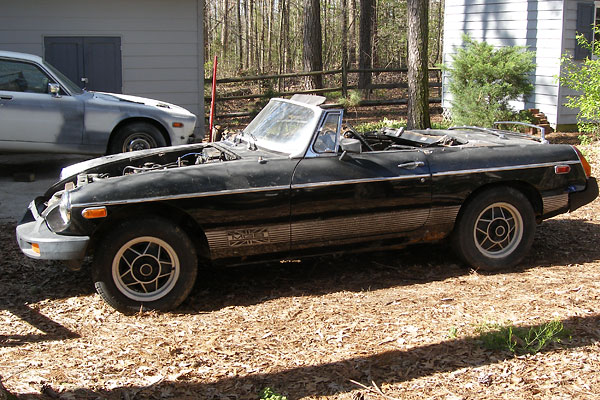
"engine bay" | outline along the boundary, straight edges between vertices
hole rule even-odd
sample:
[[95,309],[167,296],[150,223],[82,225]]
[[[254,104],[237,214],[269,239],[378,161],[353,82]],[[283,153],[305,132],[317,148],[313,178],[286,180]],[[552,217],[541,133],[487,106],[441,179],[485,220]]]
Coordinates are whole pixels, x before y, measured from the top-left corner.
[[156,170],[172,168],[184,167],[193,165],[197,165],[222,162],[235,159],[235,157],[224,151],[210,145],[195,151],[186,153],[177,157],[173,160],[167,160],[161,159],[160,162],[151,161],[147,161],[140,165],[136,164],[132,165],[128,165],[124,167],[121,175],[125,175],[141,173]]

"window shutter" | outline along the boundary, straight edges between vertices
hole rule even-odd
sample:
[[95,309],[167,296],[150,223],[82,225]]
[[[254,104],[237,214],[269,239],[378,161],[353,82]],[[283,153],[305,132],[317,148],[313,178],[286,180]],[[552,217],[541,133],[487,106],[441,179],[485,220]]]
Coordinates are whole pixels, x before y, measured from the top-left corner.
[[[592,42],[593,38],[594,8],[594,3],[577,3],[577,13],[576,30],[577,34],[583,34],[588,42]],[[582,60],[591,56],[590,50],[582,47],[578,44],[576,38],[574,60]]]

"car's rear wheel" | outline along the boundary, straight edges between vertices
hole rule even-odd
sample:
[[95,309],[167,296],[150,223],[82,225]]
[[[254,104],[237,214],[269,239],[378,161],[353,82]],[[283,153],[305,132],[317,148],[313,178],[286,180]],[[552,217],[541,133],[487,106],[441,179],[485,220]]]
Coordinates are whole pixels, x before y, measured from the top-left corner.
[[485,270],[495,270],[512,267],[522,261],[530,249],[533,241],[535,230],[535,216],[531,203],[523,194],[514,188],[506,187],[497,187],[478,194],[473,200],[466,204],[460,214],[452,237],[453,247],[460,257],[471,266]]
[[93,270],[93,277],[97,291],[107,303],[117,310],[125,313],[138,311],[142,309],[167,311],[175,308],[186,299],[193,287],[197,274],[197,254],[192,242],[188,236],[181,228],[162,218],[149,218],[140,220],[132,220],[122,223],[101,241],[95,251]]
[[166,146],[167,142],[157,127],[145,122],[139,122],[126,125],[119,129],[111,140],[108,151],[111,154],[147,149]]

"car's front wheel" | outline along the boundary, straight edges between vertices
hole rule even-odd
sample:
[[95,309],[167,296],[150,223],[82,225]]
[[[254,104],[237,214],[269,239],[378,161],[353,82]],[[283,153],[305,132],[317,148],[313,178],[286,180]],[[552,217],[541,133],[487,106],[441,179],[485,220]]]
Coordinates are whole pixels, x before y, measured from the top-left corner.
[[453,246],[458,255],[467,263],[472,266],[484,270],[495,270],[512,267],[522,261],[531,247],[533,241],[536,225],[534,212],[530,201],[518,190],[508,187],[497,187],[485,191],[477,195],[473,200],[466,204],[464,209],[459,216],[452,238]]
[[167,311],[175,308],[185,300],[193,288],[197,273],[197,257],[195,247],[186,233],[177,226],[162,218],[149,218],[140,220],[132,220],[122,223],[101,241],[95,250],[93,266],[93,274],[96,290],[106,302],[119,311],[126,313],[138,311],[142,309]]
[[126,125],[119,129],[111,140],[108,151],[109,154],[113,154],[132,151],[141,150],[159,147],[163,147],[167,145],[165,139],[159,130],[151,124],[144,122],[138,122]]

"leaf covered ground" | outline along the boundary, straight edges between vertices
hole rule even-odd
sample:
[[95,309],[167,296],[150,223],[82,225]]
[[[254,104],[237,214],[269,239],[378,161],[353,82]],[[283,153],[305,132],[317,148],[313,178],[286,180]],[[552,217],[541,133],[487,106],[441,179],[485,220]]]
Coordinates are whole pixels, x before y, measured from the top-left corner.
[[[204,271],[191,297],[173,314],[144,313],[126,317],[111,309],[95,294],[88,269],[72,273],[57,262],[37,262],[21,256],[14,239],[14,224],[0,225],[0,374],[3,387],[20,398],[109,399],[159,398],[256,399],[266,386],[290,399],[596,399],[600,393],[600,200],[581,209],[544,222],[537,230],[534,247],[522,266],[512,271],[486,273],[465,269],[446,244],[415,246],[402,251]],[[485,324],[508,323],[525,328],[556,320],[561,321],[571,336],[534,355],[519,355],[483,347],[476,333]],[[599,165],[600,146],[592,145],[582,148],[595,166]]]

